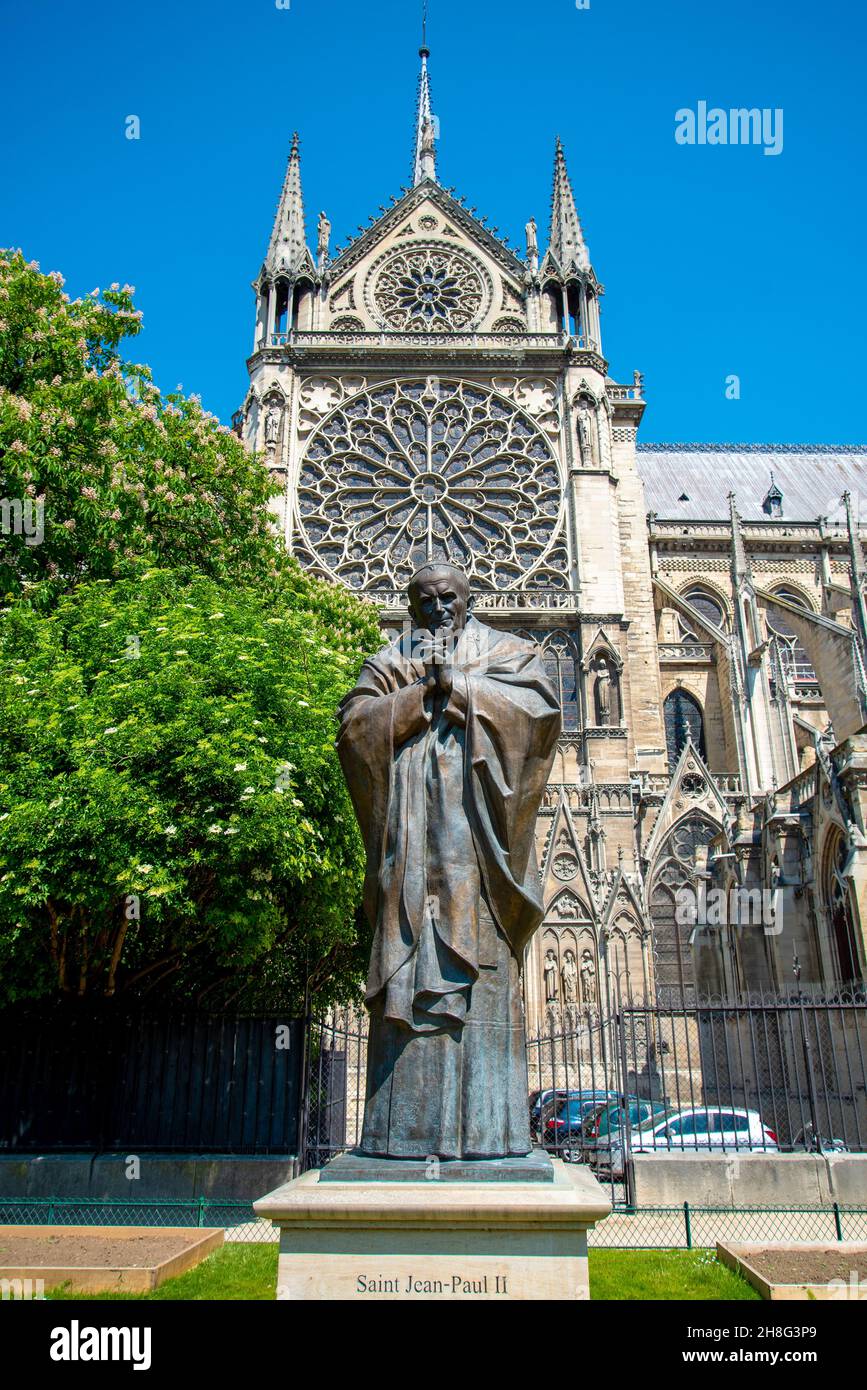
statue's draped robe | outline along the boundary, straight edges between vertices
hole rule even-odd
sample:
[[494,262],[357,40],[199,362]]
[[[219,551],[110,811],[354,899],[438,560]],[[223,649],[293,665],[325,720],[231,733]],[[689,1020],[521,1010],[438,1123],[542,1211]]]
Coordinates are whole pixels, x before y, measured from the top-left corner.
[[561,726],[559,706],[535,646],[470,618],[458,641],[452,662],[454,681],[451,697],[424,695],[425,666],[413,658],[409,635],[365,663],[357,685],[342,705],[338,752],[365,842],[367,861],[364,903],[374,934],[367,991],[371,1020],[363,1151],[387,1155],[461,1157],[524,1154],[530,1150],[526,1063],[520,995],[520,969],[524,948],[543,917],[535,850],[535,822]]

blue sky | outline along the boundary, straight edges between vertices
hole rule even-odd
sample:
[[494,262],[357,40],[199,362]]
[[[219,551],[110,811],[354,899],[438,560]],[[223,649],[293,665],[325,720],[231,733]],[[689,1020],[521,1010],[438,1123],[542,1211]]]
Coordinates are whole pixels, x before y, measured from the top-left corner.
[[[865,200],[864,6],[841,2],[738,0],[708,7],[691,0],[593,0],[582,10],[571,0],[429,0],[434,108],[441,122],[440,174],[518,245],[531,212],[547,231],[555,135],[562,136],[596,273],[604,284],[603,343],[615,379],[643,370],[649,404],[640,439],[854,443],[864,440]],[[3,31],[10,44],[0,99],[4,150],[0,198],[0,240],[63,272],[73,295],[116,281],[135,283],[146,327],[132,354],[151,363],[159,386],[200,392],[206,406],[227,420],[244,396],[253,325],[252,280],[262,262],[293,129],[300,131],[309,238],[320,207],[329,211],[338,245],[408,181],[420,26],[417,0],[293,0],[286,10],[272,0],[151,0],[143,5],[55,0],[24,6],[3,0]],[[713,107],[783,108],[784,143],[777,157],[753,146],[678,145],[674,113],[702,101]],[[141,140],[125,139],[126,116],[141,120]],[[726,377],[740,377],[740,400],[726,399]]]

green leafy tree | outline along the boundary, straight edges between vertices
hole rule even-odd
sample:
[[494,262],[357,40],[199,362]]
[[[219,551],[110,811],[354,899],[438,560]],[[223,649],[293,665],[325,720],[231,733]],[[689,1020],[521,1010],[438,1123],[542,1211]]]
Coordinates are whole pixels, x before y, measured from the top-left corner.
[[155,570],[131,580],[84,582],[45,613],[19,602],[0,613],[0,997],[8,1001],[62,993],[87,997],[164,995],[211,1003],[232,1000],[299,1006],[308,987],[330,1001],[355,993],[368,946],[356,920],[363,869],[362,847],[335,753],[336,707],[353,680],[363,655],[379,645],[375,613],[347,592],[310,578],[288,560],[283,576],[255,590]]
[[141,314],[133,306],[131,286],[116,286],[70,302],[59,273],[44,274],[18,251],[0,251],[0,596],[26,600],[36,607],[49,606],[82,579],[124,578],[150,566],[170,567],[238,582],[259,582],[281,574],[285,561],[268,523],[267,502],[276,490],[262,461],[248,454],[234,434],[203,409],[197,398],[159,392],[147,367],[126,362],[120,353],[123,340],[140,332]]

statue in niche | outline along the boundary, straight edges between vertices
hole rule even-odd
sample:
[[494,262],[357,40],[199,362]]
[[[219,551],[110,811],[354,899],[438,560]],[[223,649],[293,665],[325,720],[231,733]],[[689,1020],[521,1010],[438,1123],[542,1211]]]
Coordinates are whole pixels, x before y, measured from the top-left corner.
[[[468,613],[469,582],[462,570],[432,562],[415,573],[408,587],[413,628],[364,664],[356,686],[342,702],[337,749],[366,848],[365,911],[374,933],[366,993],[370,1022],[362,1154],[383,1158],[490,1158],[530,1154],[527,1070],[521,995],[523,951],[544,917],[535,851],[534,825],[554,758],[561,722],[559,703],[535,644],[482,623]],[[546,966],[546,994],[557,989],[557,964],[552,951],[553,976]]]
[[318,247],[317,249],[318,261],[320,265],[326,263],[329,258],[330,239],[332,227],[326,214],[323,210],[319,215],[318,224]]
[[267,412],[265,420],[265,438],[266,446],[270,448],[274,448],[278,441],[282,412],[277,405],[272,405]]
[[587,401],[583,399],[578,403],[577,420],[577,429],[581,463],[586,467],[592,466],[594,461],[593,454],[592,439],[593,417],[590,407]]
[[596,972],[595,965],[592,954],[588,947],[582,953],[581,976],[581,982],[582,996],[584,1004],[589,1007],[595,1006],[597,999]]
[[616,693],[612,671],[607,656],[600,654],[592,665],[596,673],[594,683],[594,701],[597,726],[605,727],[619,721],[619,712],[616,708]]
[[576,1004],[578,997],[578,982],[579,974],[574,952],[570,949],[566,949],[564,963],[561,971],[564,1003],[569,1004]]
[[558,997],[558,972],[555,951],[549,947],[546,954],[543,970],[546,1003],[551,1003],[556,1001]]

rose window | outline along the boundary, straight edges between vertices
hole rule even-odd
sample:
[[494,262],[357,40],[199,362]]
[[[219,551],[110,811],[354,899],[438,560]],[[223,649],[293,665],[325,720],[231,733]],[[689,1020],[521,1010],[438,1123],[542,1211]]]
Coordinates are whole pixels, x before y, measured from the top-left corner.
[[453,563],[466,571],[479,587],[498,590],[527,585],[561,587],[566,584],[561,528],[562,496],[558,469],[548,443],[529,416],[492,391],[469,383],[434,379],[382,384],[353,396],[324,420],[310,440],[298,480],[299,556],[355,589],[402,590],[414,571],[429,560]]
[[489,298],[482,269],[467,258],[447,249],[428,247],[415,247],[399,252],[388,259],[376,278],[372,292],[373,308],[384,326],[399,332],[446,332],[471,328],[480,320]]

